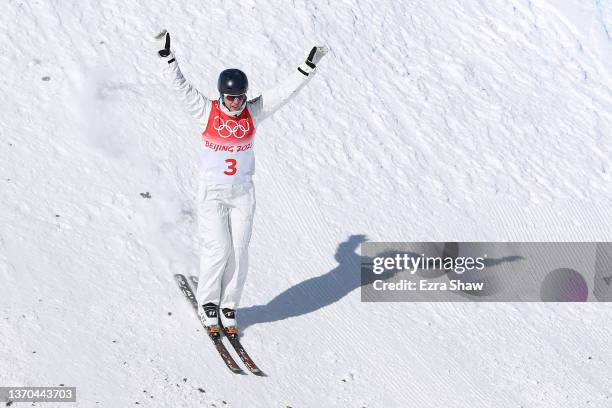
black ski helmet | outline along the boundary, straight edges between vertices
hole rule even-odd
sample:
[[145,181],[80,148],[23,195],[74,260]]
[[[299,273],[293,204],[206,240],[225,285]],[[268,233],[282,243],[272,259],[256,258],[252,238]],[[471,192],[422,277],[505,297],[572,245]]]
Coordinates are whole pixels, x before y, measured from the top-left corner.
[[234,95],[239,95],[246,94],[248,87],[248,80],[246,74],[240,70],[232,68],[233,69],[227,69],[221,72],[218,79],[218,89],[221,94]]

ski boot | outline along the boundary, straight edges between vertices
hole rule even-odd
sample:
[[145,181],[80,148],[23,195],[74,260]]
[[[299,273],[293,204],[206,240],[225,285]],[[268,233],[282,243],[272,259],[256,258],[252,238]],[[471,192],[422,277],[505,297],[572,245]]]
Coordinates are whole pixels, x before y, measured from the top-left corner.
[[224,334],[229,338],[234,338],[238,337],[239,332],[235,317],[235,310],[228,308],[223,308],[221,315],[221,326],[222,324]]
[[203,311],[200,316],[201,321],[203,325],[206,329],[209,336],[214,339],[220,337],[220,328],[218,312],[218,306],[212,303],[207,303],[202,306]]

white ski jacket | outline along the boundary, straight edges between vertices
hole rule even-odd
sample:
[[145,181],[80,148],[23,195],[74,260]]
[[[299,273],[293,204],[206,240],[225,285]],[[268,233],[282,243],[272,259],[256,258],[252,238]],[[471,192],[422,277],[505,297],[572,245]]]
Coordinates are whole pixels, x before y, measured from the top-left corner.
[[[239,111],[230,112],[223,104],[205,97],[185,79],[173,55],[163,69],[163,76],[168,80],[184,102],[189,112],[198,122],[203,132],[200,157],[200,165],[205,182],[212,184],[238,184],[250,181],[255,169],[253,142],[255,127],[283,106],[305,86],[315,73],[316,69],[306,75],[297,71],[273,88],[256,97],[245,102]],[[211,138],[211,131],[219,133],[216,138]],[[248,137],[242,137],[248,129]],[[249,123],[253,124],[254,128],[250,130]]]

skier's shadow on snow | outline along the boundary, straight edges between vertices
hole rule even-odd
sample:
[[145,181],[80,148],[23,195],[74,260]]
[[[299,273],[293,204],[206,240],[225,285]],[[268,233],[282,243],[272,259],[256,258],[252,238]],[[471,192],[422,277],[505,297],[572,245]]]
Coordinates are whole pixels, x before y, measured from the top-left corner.
[[255,324],[277,321],[310,313],[334,303],[355,289],[361,286],[360,267],[360,256],[356,251],[367,239],[365,235],[351,235],[347,240],[339,244],[335,256],[338,266],[323,275],[308,279],[289,288],[264,305],[257,305],[239,309],[237,313],[240,325],[243,330]]
[[[322,275],[308,279],[291,287],[278,295],[265,305],[257,305],[239,309],[238,316],[240,326],[245,329],[254,324],[272,322],[277,321],[310,313],[325,307],[339,300],[361,286],[369,285],[376,279],[387,280],[397,272],[395,270],[378,277],[370,273],[360,273],[362,264],[366,271],[371,268],[372,258],[362,257],[355,251],[367,240],[366,235],[351,235],[347,240],[339,244],[335,254],[335,259],[338,263],[337,267]],[[510,256],[496,259],[488,259],[484,262],[488,268],[506,262],[514,262],[524,259],[520,256]],[[459,249],[457,243],[445,243],[442,256],[456,258],[459,254]],[[392,256],[399,252],[392,251],[376,254],[383,257]],[[446,274],[450,277],[454,276],[445,272],[433,271],[432,278]],[[406,252],[409,257],[419,257],[418,253]],[[495,286],[494,276],[489,278],[488,284]],[[471,293],[458,292],[466,296]]]

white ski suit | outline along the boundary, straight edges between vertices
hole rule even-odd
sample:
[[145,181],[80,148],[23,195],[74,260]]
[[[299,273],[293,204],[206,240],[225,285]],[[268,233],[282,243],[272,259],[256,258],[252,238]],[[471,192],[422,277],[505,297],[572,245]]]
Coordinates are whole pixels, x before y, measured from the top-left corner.
[[313,75],[314,69],[309,72],[298,71],[272,89],[253,99],[246,101],[238,112],[230,112],[220,100],[212,100],[205,97],[184,78],[173,55],[163,70],[163,75],[180,95],[190,112],[198,121],[203,130],[200,157],[201,174],[197,202],[198,239],[201,251],[199,281],[196,297],[200,306],[212,302],[223,308],[234,309],[238,307],[248,268],[248,250],[255,207],[255,194],[252,179],[255,165],[253,145],[256,127],[280,108],[302,89]]

